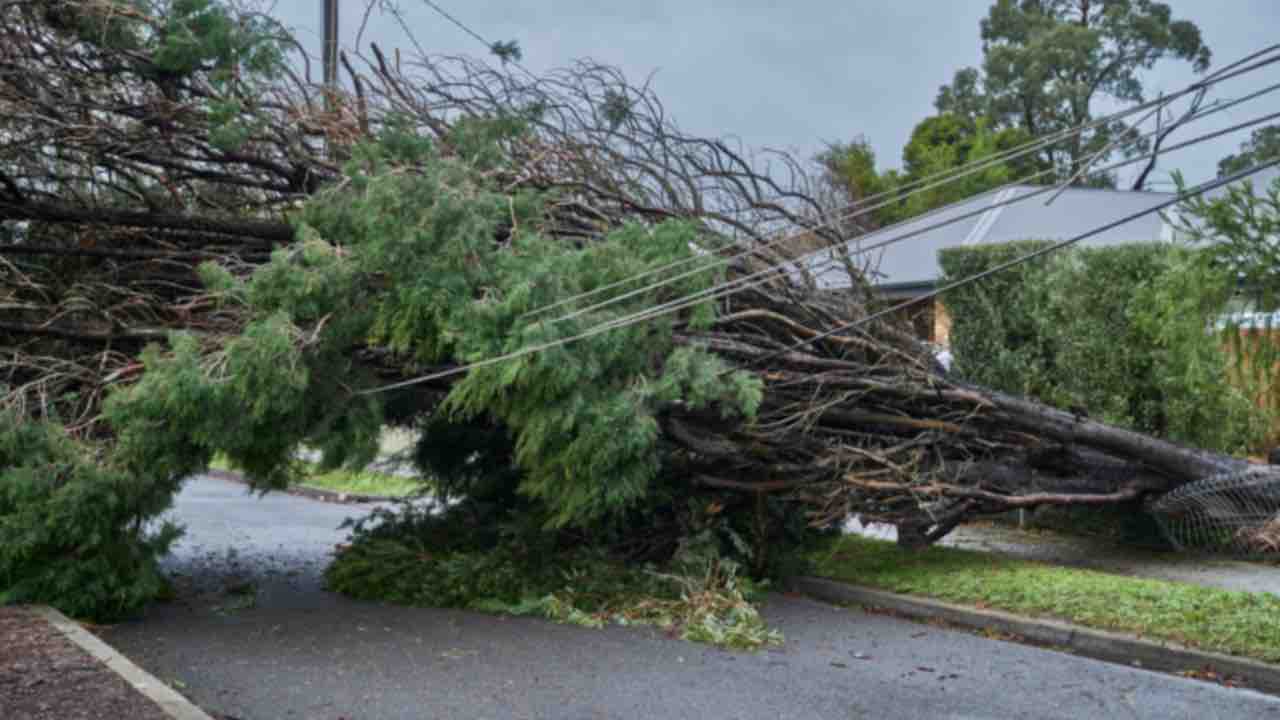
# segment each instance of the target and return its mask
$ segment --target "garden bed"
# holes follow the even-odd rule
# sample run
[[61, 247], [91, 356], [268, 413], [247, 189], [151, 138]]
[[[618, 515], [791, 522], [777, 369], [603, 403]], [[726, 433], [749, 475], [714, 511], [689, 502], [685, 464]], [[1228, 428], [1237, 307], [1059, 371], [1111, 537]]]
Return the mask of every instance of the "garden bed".
[[31, 610], [23, 607], [0, 607], [0, 703], [1, 713], [6, 720], [76, 720], [84, 718], [128, 718], [132, 720], [169, 720], [169, 715], [113, 671], [78, 647], [43, 618]]

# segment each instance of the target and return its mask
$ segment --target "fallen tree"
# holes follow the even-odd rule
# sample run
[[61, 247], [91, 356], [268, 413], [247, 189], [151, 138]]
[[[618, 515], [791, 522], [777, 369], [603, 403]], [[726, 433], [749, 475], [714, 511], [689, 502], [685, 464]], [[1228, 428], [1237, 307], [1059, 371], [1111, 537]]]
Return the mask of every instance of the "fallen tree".
[[[771, 547], [798, 527], [834, 527], [852, 514], [898, 524], [905, 542], [931, 542], [971, 517], [1031, 506], [1119, 504], [1243, 466], [1243, 461], [1192, 449], [949, 379], [905, 326], [887, 316], [870, 319], [882, 306], [865, 282], [838, 296], [815, 291], [802, 268], [757, 275], [812, 246], [834, 243], [855, 224], [835, 224], [798, 164], [782, 155], [771, 165], [724, 142], [682, 135], [647, 88], [630, 86], [614, 69], [586, 63], [532, 82], [469, 59], [419, 57], [408, 63], [371, 45], [369, 58], [343, 57], [347, 89], [318, 88], [290, 39], [265, 19], [204, 0], [153, 7], [99, 0], [4, 3], [0, 8], [0, 242], [3, 409], [27, 420], [54, 419], [91, 444], [103, 466], [152, 479], [157, 489], [138, 509], [136, 528], [190, 475], [221, 451], [266, 489], [289, 483], [291, 455], [302, 442], [325, 450], [327, 463], [365, 464], [387, 422], [426, 429], [418, 455], [453, 494], [480, 497], [499, 475], [506, 510], [634, 557], [668, 557], [690, 533], [719, 515], [754, 547], [752, 561], [764, 572]], [[838, 253], [835, 262], [859, 276], [858, 258]], [[664, 303], [683, 303], [679, 312], [654, 313]]]

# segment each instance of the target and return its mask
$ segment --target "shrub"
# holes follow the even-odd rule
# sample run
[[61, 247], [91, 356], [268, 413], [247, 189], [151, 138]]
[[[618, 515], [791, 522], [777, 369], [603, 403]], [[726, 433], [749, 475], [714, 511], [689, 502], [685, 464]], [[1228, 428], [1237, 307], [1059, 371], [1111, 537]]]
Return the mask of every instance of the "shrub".
[[[1054, 351], [1033, 310], [1041, 302], [1038, 293], [1047, 258], [1020, 265], [948, 293], [943, 298], [952, 319], [950, 341], [956, 373], [977, 384], [1026, 396], [1045, 397], [1053, 385]], [[1048, 242], [1024, 241], [1012, 243], [948, 249], [940, 252], [939, 261], [944, 273], [943, 282], [970, 276], [1048, 246]]]
[[178, 529], [167, 523], [152, 531], [146, 522], [167, 507], [175, 486], [121, 470], [87, 446], [70, 439], [61, 428], [51, 423], [20, 422], [9, 415], [0, 415], [0, 604], [35, 602], [50, 604], [71, 615], [99, 620], [113, 620], [131, 613], [166, 590], [156, 562], [178, 536]]
[[[1211, 265], [1203, 253], [1163, 244], [1136, 244], [1116, 247], [1073, 249], [984, 282], [961, 288], [946, 298], [954, 320], [951, 333], [957, 373], [968, 380], [1005, 391], [1031, 396], [1059, 407], [1082, 411], [1098, 419], [1207, 449], [1230, 452], [1245, 450], [1259, 440], [1264, 421], [1245, 393], [1229, 382], [1228, 359], [1213, 325], [1229, 299], [1228, 277]], [[939, 254], [946, 281], [967, 276], [1044, 246], [1036, 242], [948, 250]]]

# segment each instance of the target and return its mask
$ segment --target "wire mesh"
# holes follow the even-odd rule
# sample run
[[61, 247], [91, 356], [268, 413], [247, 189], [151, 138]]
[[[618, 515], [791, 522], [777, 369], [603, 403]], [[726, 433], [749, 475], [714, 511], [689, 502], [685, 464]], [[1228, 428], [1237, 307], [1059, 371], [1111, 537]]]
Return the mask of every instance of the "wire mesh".
[[1182, 486], [1161, 497], [1150, 508], [1167, 539], [1178, 548], [1243, 555], [1280, 554], [1280, 468], [1260, 466], [1240, 471], [1220, 474]]

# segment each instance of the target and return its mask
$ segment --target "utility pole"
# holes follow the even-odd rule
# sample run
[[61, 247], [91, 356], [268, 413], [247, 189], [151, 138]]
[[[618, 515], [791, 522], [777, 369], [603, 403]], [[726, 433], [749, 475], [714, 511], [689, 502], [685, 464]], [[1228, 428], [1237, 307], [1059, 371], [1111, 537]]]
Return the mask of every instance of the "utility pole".
[[323, 83], [329, 92], [335, 91], [337, 86], [338, 34], [338, 0], [322, 0], [323, 49]]
[[[322, 47], [323, 93], [326, 112], [334, 113], [337, 99], [338, 24], [338, 0], [321, 0], [323, 42]], [[333, 157], [335, 149], [327, 140], [325, 143], [326, 155]]]

